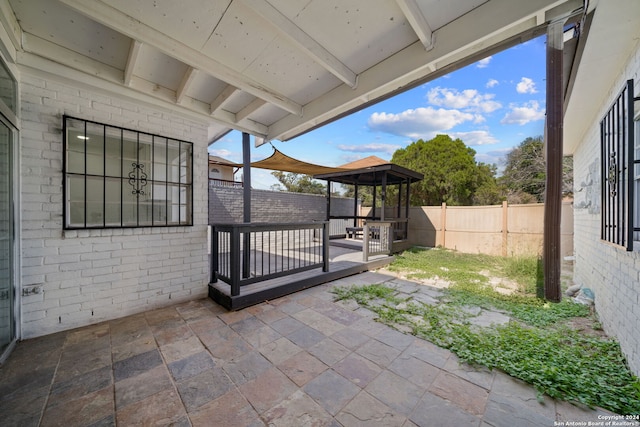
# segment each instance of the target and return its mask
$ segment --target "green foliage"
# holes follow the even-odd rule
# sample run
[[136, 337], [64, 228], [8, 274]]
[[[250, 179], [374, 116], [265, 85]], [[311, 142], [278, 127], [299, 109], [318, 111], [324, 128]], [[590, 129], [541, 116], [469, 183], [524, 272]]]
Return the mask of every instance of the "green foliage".
[[[510, 203], [522, 203], [543, 202], [546, 183], [546, 167], [543, 136], [533, 138], [529, 137], [523, 141], [507, 155], [504, 173], [499, 179], [499, 183], [504, 188], [506, 200]], [[573, 192], [573, 165], [571, 157], [564, 157], [563, 162], [563, 195], [569, 195]]]
[[326, 186], [320, 182], [313, 179], [311, 176], [307, 175], [292, 173], [288, 173], [280, 171], [274, 171], [270, 173], [281, 183], [272, 186], [272, 190], [283, 191], [312, 194], [326, 194]]
[[[395, 289], [379, 284], [334, 289], [338, 299], [352, 299], [376, 313], [380, 321], [393, 326], [411, 330], [414, 335], [427, 339], [444, 348], [448, 348], [466, 362], [499, 369], [534, 386], [540, 395], [577, 402], [590, 406], [599, 406], [620, 414], [636, 414], [640, 412], [640, 380], [629, 371], [618, 344], [614, 340], [584, 335], [565, 327], [563, 321], [575, 317], [586, 317], [590, 315], [588, 307], [568, 301], [548, 303], [531, 293], [531, 284], [535, 284], [538, 263], [536, 258], [503, 258], [463, 254], [439, 249], [425, 250], [413, 249], [400, 255], [390, 268], [422, 277], [441, 277], [451, 282], [437, 305], [429, 305], [407, 298], [400, 297]], [[505, 325], [482, 328], [470, 323], [472, 315], [464, 308], [471, 306], [503, 311], [516, 320]], [[488, 283], [486, 272], [501, 275], [522, 284], [521, 292], [507, 295], [496, 292]]]
[[492, 194], [495, 169], [490, 166], [475, 164], [475, 151], [466, 145], [459, 139], [452, 140], [448, 135], [438, 135], [429, 141], [419, 140], [402, 149], [397, 150], [393, 155], [391, 162], [423, 174], [425, 179], [412, 185], [411, 192], [411, 204], [415, 206], [438, 205], [444, 202], [451, 205], [471, 205], [478, 188], [482, 188], [482, 200], [494, 200]]

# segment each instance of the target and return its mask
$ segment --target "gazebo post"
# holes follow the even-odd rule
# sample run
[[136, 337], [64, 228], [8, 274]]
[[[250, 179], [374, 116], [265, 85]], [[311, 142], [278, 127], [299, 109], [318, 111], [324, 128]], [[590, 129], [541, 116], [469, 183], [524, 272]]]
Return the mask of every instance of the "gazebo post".
[[380, 220], [383, 221], [385, 220], [385, 211], [386, 193], [387, 179], [387, 175], [386, 170], [383, 174], [381, 183], [382, 187], [381, 196], [381, 209]]
[[331, 203], [331, 180], [327, 180], [327, 189], [326, 204], [327, 202], [326, 211], [326, 221], [330, 221]]
[[358, 183], [354, 184], [354, 211], [353, 209], [354, 214], [353, 223], [353, 227], [357, 227], [358, 226], [357, 222], [358, 212], [358, 188], [359, 190]]

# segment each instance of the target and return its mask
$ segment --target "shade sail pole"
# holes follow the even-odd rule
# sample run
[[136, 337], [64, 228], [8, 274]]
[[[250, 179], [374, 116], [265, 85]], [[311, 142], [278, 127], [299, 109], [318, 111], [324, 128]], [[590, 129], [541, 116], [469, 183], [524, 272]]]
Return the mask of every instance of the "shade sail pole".
[[563, 90], [562, 82], [563, 64], [563, 30], [565, 19], [551, 22], [547, 29], [546, 76], [547, 85], [546, 92], [546, 184], [544, 214], [543, 251], [544, 293], [545, 299], [556, 302], [561, 300], [561, 285], [560, 281], [561, 265], [561, 224], [563, 159]]

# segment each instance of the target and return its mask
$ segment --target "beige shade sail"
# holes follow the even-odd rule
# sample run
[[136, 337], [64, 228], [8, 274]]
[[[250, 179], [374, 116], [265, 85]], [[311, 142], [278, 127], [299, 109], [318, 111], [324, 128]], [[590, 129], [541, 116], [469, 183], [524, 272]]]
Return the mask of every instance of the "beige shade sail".
[[[265, 169], [296, 173], [309, 175], [324, 174], [329, 173], [342, 172], [350, 170], [349, 168], [331, 167], [323, 166], [305, 162], [295, 159], [284, 154], [274, 147], [274, 151], [271, 156], [265, 159], [251, 163], [251, 167]], [[245, 165], [241, 164], [231, 164], [235, 167], [242, 167]]]

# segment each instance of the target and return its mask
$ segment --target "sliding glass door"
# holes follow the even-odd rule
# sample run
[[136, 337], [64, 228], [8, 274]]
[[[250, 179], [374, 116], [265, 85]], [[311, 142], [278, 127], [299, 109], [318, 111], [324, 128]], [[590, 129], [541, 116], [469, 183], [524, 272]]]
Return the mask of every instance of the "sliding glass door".
[[13, 204], [13, 134], [12, 129], [0, 119], [0, 360], [15, 339], [14, 284], [14, 237]]

